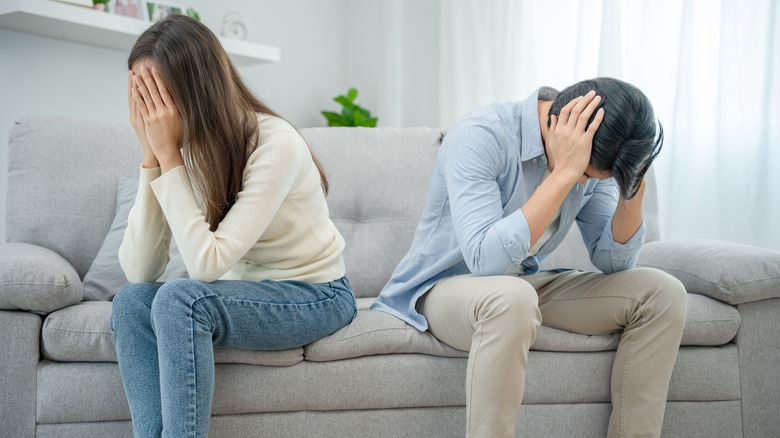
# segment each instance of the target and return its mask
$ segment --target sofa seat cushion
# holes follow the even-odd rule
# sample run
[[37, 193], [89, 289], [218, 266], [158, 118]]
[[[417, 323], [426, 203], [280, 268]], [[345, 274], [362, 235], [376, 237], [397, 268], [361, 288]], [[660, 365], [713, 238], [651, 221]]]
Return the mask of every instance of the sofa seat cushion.
[[[402, 353], [414, 353], [448, 357], [465, 357], [468, 353], [450, 347], [440, 342], [430, 332], [421, 332], [397, 318], [384, 312], [366, 310], [366, 298], [358, 301], [359, 312], [355, 320], [348, 326], [329, 336], [304, 347], [304, 355], [308, 361], [331, 361], [379, 354]], [[734, 338], [740, 323], [739, 312], [732, 306], [701, 295], [689, 294], [685, 329], [681, 345], [692, 346], [717, 346], [726, 344]], [[620, 339], [620, 333], [605, 335], [582, 335], [555, 329], [542, 325], [530, 350], [558, 352], [587, 352], [616, 350]]]
[[[62, 309], [50, 314], [44, 322], [42, 332], [42, 351], [45, 359], [58, 362], [117, 362], [116, 353], [110, 326], [111, 302], [95, 301], [84, 301], [79, 304]], [[303, 360], [303, 348], [298, 348], [280, 351], [254, 351], [232, 348], [216, 348], [215, 353], [215, 362], [275, 366], [291, 366]]]
[[[268, 367], [237, 364], [216, 364], [212, 411], [214, 415], [237, 415], [268, 412], [324, 411], [464, 406], [466, 401], [465, 386], [467, 359], [414, 354], [391, 354], [328, 362], [302, 362], [290, 367]], [[129, 420], [130, 416], [117, 365], [110, 363], [57, 363], [42, 361], [38, 369], [37, 423], [44, 424]], [[609, 403], [611, 371], [615, 353], [609, 350], [585, 354], [530, 351], [524, 401], [525, 405], [542, 404]], [[673, 372], [668, 399], [672, 401], [717, 401], [740, 400], [739, 364], [737, 346], [730, 344], [722, 347], [681, 347]]]

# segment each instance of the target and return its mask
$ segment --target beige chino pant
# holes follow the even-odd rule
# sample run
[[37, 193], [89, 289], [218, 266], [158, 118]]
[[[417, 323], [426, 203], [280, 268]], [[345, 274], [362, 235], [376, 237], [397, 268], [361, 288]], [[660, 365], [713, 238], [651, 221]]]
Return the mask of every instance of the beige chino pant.
[[470, 352], [466, 379], [467, 437], [513, 437], [524, 389], [528, 352], [540, 324], [571, 332], [592, 335], [607, 334], [622, 330], [611, 377], [612, 412], [607, 437], [660, 437], [669, 382], [679, 347], [686, 313], [685, 289], [679, 281], [669, 275], [655, 269], [633, 269], [609, 275], [580, 271], [546, 272], [524, 276], [494, 276], [490, 277], [456, 276], [441, 281], [426, 294], [417, 307], [429, 322], [429, 331], [441, 341], [455, 348]]

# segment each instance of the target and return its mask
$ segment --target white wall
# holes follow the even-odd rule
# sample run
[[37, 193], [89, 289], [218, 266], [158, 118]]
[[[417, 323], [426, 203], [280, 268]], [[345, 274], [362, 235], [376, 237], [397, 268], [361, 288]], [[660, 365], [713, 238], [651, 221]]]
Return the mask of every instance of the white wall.
[[358, 88], [360, 92], [358, 99], [362, 105], [379, 115], [379, 126], [438, 126], [439, 76], [439, 0], [384, 0], [378, 1], [348, 0], [348, 72], [349, 84]]

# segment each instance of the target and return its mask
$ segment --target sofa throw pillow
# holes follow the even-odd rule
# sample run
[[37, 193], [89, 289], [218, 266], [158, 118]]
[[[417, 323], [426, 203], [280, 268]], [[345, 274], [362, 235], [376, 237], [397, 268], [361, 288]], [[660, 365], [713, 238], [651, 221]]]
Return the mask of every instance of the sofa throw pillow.
[[[115, 215], [110, 228], [98, 253], [83, 280], [84, 300], [111, 300], [120, 288], [129, 283], [119, 263], [118, 253], [127, 225], [128, 215], [134, 203], [138, 187], [138, 181], [130, 178], [123, 178], [118, 182]], [[158, 280], [163, 282], [179, 278], [188, 278], [188, 273], [174, 240], [171, 238], [170, 260], [165, 270]]]
[[82, 300], [83, 291], [81, 282], [77, 273], [71, 264], [61, 256], [48, 248], [20, 242], [13, 242], [0, 245], [0, 310], [23, 310], [44, 315], [61, 308], [78, 303]]
[[659, 269], [671, 274], [682, 282], [688, 292], [704, 295], [733, 305], [760, 300], [780, 297], [780, 253], [759, 247], [722, 241], [698, 239], [684, 239], [686, 240], [660, 241], [645, 244], [641, 250], [637, 266]]

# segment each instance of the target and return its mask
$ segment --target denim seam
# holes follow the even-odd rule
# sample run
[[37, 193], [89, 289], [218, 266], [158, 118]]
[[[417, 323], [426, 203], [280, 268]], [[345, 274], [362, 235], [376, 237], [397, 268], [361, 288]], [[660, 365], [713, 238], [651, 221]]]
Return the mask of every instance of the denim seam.
[[[197, 361], [195, 355], [195, 326], [196, 322], [194, 318], [194, 307], [201, 300], [207, 298], [215, 297], [215, 294], [198, 297], [189, 304], [189, 318], [190, 322], [189, 345], [191, 349], [190, 354], [191, 359], [190, 363], [192, 366], [190, 370], [191, 374], [188, 375], [190, 396], [190, 400], [194, 400], [187, 408], [187, 414], [188, 420], [193, 426], [190, 436], [194, 437], [198, 427], [197, 418], [197, 405], [198, 401], [197, 386]], [[204, 312], [209, 319], [211, 326], [215, 326], [209, 312]]]
[[228, 302], [235, 304], [249, 305], [258, 306], [256, 305], [269, 306], [292, 306], [299, 307], [315, 305], [332, 301], [336, 300], [339, 296], [335, 295], [334, 296], [322, 299], [317, 301], [301, 303], [280, 303], [270, 302], [256, 301], [244, 299], [223, 299], [223, 301]]

